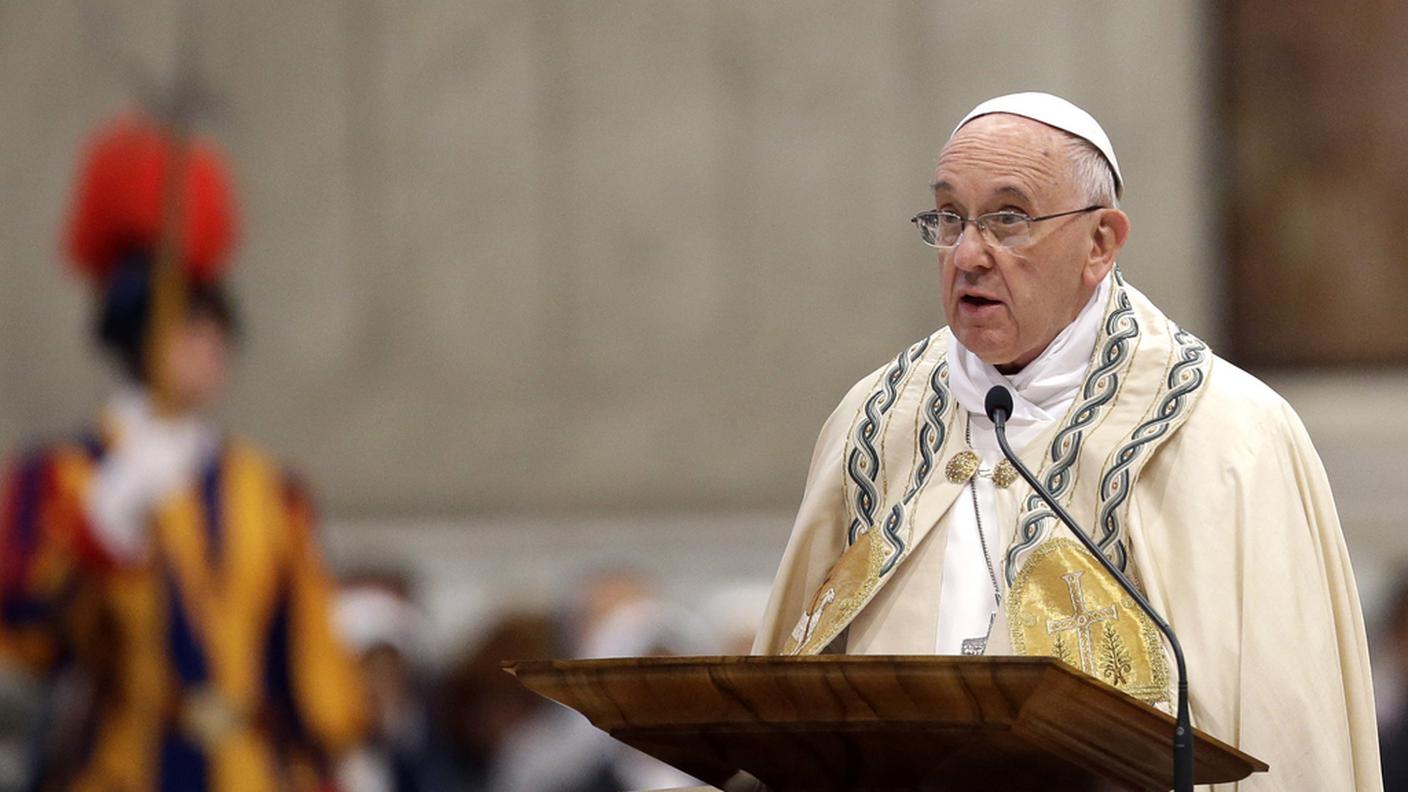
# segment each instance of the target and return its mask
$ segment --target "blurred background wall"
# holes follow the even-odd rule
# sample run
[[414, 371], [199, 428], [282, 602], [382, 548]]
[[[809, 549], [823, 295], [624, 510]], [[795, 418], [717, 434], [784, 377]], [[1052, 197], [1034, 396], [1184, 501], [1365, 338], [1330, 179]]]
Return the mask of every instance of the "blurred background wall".
[[[1048, 89], [1087, 107], [1107, 128], [1120, 155], [1134, 231], [1121, 263], [1129, 279], [1187, 327], [1219, 346], [1230, 321], [1219, 15], [1200, 1], [915, 3], [725, 2], [241, 2], [204, 4], [196, 32], [203, 73], [219, 102], [202, 124], [230, 153], [244, 207], [244, 243], [234, 278], [248, 334], [229, 418], [305, 472], [322, 496], [327, 542], [338, 565], [397, 564], [416, 574], [439, 644], [455, 645], [504, 602], [547, 602], [590, 565], [630, 561], [667, 580], [676, 596], [694, 597], [731, 582], [766, 584], [781, 553], [817, 429], [847, 387], [940, 323], [935, 259], [906, 220], [925, 205], [930, 170], [952, 124], [982, 98], [1015, 90]], [[176, 2], [0, 2], [0, 444], [7, 448], [90, 421], [113, 382], [88, 343], [89, 297], [62, 266], [58, 243], [77, 150], [97, 123], [130, 105], [145, 73], [163, 85], [174, 79], [180, 14]], [[1259, 369], [1302, 413], [1329, 469], [1370, 618], [1408, 548], [1402, 537], [1408, 371]]]

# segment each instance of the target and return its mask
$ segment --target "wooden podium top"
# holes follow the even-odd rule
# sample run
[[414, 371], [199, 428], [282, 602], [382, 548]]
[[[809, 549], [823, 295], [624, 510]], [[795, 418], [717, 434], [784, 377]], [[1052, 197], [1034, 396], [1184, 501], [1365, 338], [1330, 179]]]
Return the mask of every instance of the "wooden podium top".
[[[1054, 659], [1017, 657], [875, 656], [767, 657], [690, 657], [508, 663], [504, 667], [535, 692], [577, 710], [614, 737], [718, 787], [741, 769], [764, 781], [773, 792], [972, 789], [1026, 790], [1095, 789], [1166, 790], [1172, 788], [1172, 717]], [[1197, 731], [1195, 779], [1200, 784], [1235, 781], [1267, 768], [1267, 764]]]

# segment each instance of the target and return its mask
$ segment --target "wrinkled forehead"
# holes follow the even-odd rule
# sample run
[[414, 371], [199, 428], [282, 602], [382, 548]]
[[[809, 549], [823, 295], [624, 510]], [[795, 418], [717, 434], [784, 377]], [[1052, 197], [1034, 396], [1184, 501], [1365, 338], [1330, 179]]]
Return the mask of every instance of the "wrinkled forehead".
[[957, 129], [940, 153], [933, 184], [934, 190], [967, 200], [983, 200], [999, 192], [1018, 192], [1035, 201], [1057, 199], [1071, 188], [1069, 148], [1071, 139], [1069, 135], [1032, 119], [1008, 114], [991, 114], [976, 118]]

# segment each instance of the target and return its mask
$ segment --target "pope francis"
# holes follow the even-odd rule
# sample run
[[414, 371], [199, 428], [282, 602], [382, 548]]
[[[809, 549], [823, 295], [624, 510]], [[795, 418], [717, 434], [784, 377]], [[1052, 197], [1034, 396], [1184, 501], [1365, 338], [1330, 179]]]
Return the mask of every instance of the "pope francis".
[[924, 242], [936, 249], [948, 326], [906, 348], [853, 387], [823, 426], [811, 463], [805, 494], [777, 576], [754, 653], [965, 654], [1051, 655], [1157, 706], [1169, 704], [1177, 679], [1162, 637], [1001, 457], [983, 399], [992, 385], [1008, 386], [1016, 404], [1007, 428], [1015, 450], [1117, 566], [1130, 575], [1177, 631], [1186, 651], [1194, 725], [1270, 763], [1271, 771], [1219, 790], [1382, 790], [1365, 633], [1355, 583], [1325, 472], [1300, 420], [1285, 400], [1177, 325], [1123, 278], [1115, 262], [1131, 226], [1117, 202], [1124, 186], [1111, 141], [1090, 114], [1053, 95], [1026, 92], [987, 100], [962, 119], [941, 151], [932, 185], [935, 207], [912, 218]]

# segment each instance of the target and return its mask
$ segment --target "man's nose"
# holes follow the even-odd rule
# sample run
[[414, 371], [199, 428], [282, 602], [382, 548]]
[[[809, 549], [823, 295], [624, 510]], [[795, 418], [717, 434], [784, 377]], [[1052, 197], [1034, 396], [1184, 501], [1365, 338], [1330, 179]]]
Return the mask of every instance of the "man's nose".
[[954, 266], [963, 271], [973, 271], [978, 269], [990, 267], [992, 262], [990, 257], [987, 243], [976, 222], [968, 221], [964, 225], [957, 243], [951, 252]]

